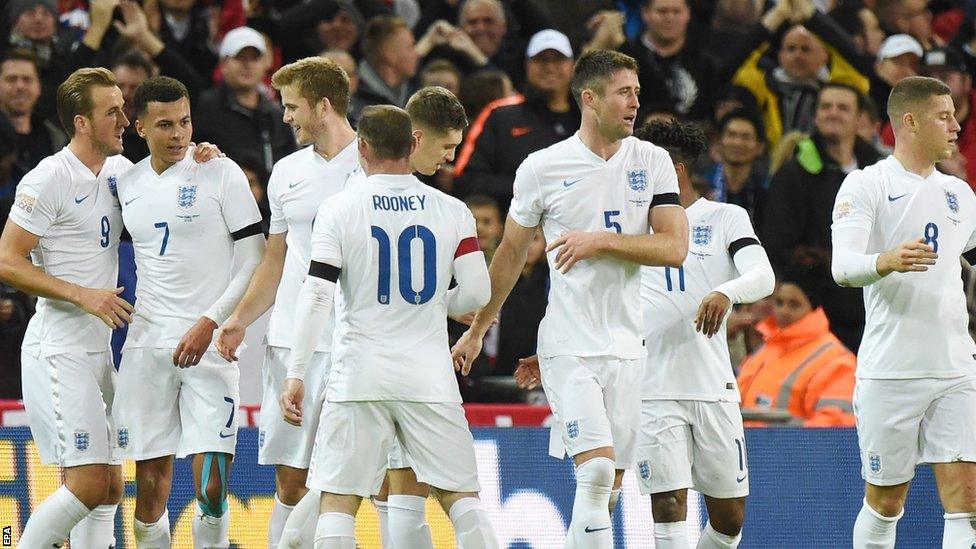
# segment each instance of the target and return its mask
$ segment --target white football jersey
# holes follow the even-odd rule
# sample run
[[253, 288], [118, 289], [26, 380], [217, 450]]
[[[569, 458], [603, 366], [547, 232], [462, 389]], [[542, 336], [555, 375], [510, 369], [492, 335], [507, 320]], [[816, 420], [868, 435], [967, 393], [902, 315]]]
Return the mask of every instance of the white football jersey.
[[976, 346], [968, 331], [968, 315], [962, 285], [960, 255], [976, 247], [976, 197], [968, 185], [959, 179], [935, 171], [925, 179], [906, 170], [896, 158], [890, 156], [876, 164], [848, 175], [837, 195], [833, 215], [833, 229], [853, 227], [871, 231], [866, 253], [874, 254], [895, 248], [904, 242], [923, 238], [940, 256], [927, 272], [893, 273], [864, 288], [866, 326], [858, 354], [857, 377], [885, 379], [959, 376], [976, 372]]
[[[330, 161], [315, 152], [313, 145], [303, 148], [281, 159], [274, 165], [268, 187], [268, 194], [271, 216], [269, 234], [286, 233], [287, 248], [282, 276], [278, 286], [274, 305], [269, 322], [266, 340], [267, 345], [291, 349], [293, 327], [297, 297], [309, 269], [313, 220], [324, 199], [341, 191], [352, 173], [359, 169], [358, 145], [354, 140]], [[319, 353], [331, 350], [333, 329], [330, 323], [316, 348]]]
[[192, 148], [182, 160], [158, 175], [152, 168], [149, 157], [141, 161], [119, 180], [119, 198], [122, 204], [125, 225], [132, 237], [138, 281], [136, 295], [136, 311], [128, 332], [125, 348], [175, 348], [186, 333], [225, 291], [233, 273], [234, 243], [232, 233], [259, 223], [261, 217], [245, 175], [233, 161], [222, 157], [199, 165], [192, 159]]
[[[42, 161], [19, 182], [9, 218], [21, 228], [39, 237], [38, 245], [31, 251], [31, 261], [51, 276], [88, 288], [113, 288], [117, 287], [118, 243], [122, 228], [122, 218], [117, 195], [117, 181], [133, 164], [124, 157], [118, 155], [107, 158], [97, 177], [66, 147]], [[22, 349], [34, 356], [46, 356], [67, 352], [104, 352], [110, 349], [110, 330], [103, 321], [68, 302], [40, 297], [24, 338]]]
[[454, 257], [478, 250], [474, 217], [462, 202], [424, 184], [412, 175], [375, 175], [324, 201], [316, 218], [312, 244], [312, 260], [341, 267], [339, 282], [343, 295], [328, 387], [327, 398], [332, 401], [390, 400], [461, 403], [448, 341], [447, 324], [447, 293], [454, 271]]
[[701, 301], [718, 286], [739, 276], [733, 261], [733, 253], [747, 245], [759, 245], [746, 210], [736, 205], [714, 202], [701, 198], [685, 210], [689, 223], [689, 253], [681, 268], [659, 267], [641, 267], [641, 300], [643, 307], [644, 331], [648, 353], [642, 386], [642, 399], [693, 400], [739, 402], [740, 398], [726, 340], [726, 316], [718, 333], [710, 338], [696, 331], [695, 320]]
[[[677, 177], [670, 158], [664, 149], [633, 137], [624, 138], [619, 149], [609, 160], [603, 160], [583, 144], [577, 133], [565, 140], [529, 155], [517, 170], [509, 216], [523, 227], [542, 225], [547, 243], [570, 231], [608, 231], [632, 235], [649, 234], [649, 210], [660, 203], [677, 204]], [[542, 356], [611, 356], [624, 359], [637, 359], [646, 356], [643, 342], [640, 301], [640, 265], [607, 257], [599, 257], [578, 262], [564, 275], [553, 266], [558, 249], [548, 253], [551, 282], [548, 308], [539, 328], [538, 353]]]

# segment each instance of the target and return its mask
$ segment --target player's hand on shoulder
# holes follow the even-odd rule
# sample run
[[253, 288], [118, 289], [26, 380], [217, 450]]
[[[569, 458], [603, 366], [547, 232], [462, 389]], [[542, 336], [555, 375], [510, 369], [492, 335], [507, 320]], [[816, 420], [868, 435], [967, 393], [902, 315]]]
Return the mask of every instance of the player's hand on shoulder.
[[469, 329], [462, 335], [452, 348], [452, 354], [455, 370], [466, 376], [470, 371], [473, 363], [482, 350], [482, 336]]
[[242, 343], [246, 333], [246, 328], [232, 317], [220, 327], [215, 345], [220, 356], [229, 362], [233, 362], [238, 360], [236, 352]]
[[923, 237], [917, 240], [904, 242], [894, 249], [881, 253], [877, 259], [876, 266], [878, 272], [882, 277], [894, 272], [924, 272], [928, 270], [928, 266], [935, 264], [938, 257], [932, 246], [928, 245]]
[[121, 297], [124, 287], [109, 289], [80, 288], [73, 302], [80, 308], [86, 312], [101, 319], [107, 325], [111, 328], [119, 328], [131, 321], [131, 314], [134, 310], [134, 306]]
[[541, 373], [537, 354], [529, 357], [519, 359], [517, 368], [514, 373], [515, 380], [518, 387], [527, 390], [532, 390], [538, 387], [541, 381]]
[[279, 402], [285, 421], [291, 425], [300, 426], [302, 423], [302, 404], [304, 396], [304, 385], [303, 381], [295, 378], [286, 378], [280, 397]]
[[718, 332], [726, 315], [731, 307], [731, 300], [726, 296], [720, 292], [712, 291], [703, 299], [697, 312], [695, 320], [696, 330], [701, 333], [710, 338]]
[[173, 362], [176, 367], [184, 368], [197, 365], [202, 357], [209, 347], [213, 337], [213, 332], [217, 329], [217, 324], [212, 320], [204, 316], [199, 319], [186, 333], [179, 343], [173, 354]]
[[193, 160], [199, 164], [205, 163], [216, 158], [223, 158], [225, 156], [216, 145], [206, 142], [201, 142], [195, 146], [193, 153]]
[[546, 252], [558, 249], [554, 262], [555, 268], [564, 274], [569, 271], [576, 262], [594, 257], [602, 251], [609, 233], [597, 232], [593, 233], [578, 231], [571, 231], [557, 238], [547, 245]]

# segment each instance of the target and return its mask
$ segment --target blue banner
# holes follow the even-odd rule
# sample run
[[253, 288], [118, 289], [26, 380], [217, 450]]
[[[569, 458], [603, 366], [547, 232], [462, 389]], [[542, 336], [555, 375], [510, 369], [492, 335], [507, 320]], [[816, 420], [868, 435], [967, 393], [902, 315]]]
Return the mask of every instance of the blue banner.
[[[751, 494], [748, 501], [742, 548], [850, 548], [850, 533], [863, 496], [855, 432], [847, 429], [809, 429], [773, 428], [746, 430]], [[547, 457], [548, 431], [542, 428], [474, 428], [482, 495], [503, 547], [520, 549], [563, 548], [574, 492], [572, 464]], [[57, 468], [41, 465], [27, 428], [0, 428], [0, 526], [4, 535], [0, 546], [14, 546], [29, 512], [60, 485]], [[257, 429], [240, 429], [238, 448], [230, 480], [231, 547], [253, 549], [266, 548], [266, 532], [273, 503], [274, 469], [256, 465]], [[907, 510], [898, 527], [898, 546], [907, 548], [940, 546], [943, 519], [930, 468], [921, 467], [911, 490]], [[653, 548], [652, 523], [649, 498], [640, 496], [633, 475], [628, 473], [614, 523], [617, 549]], [[177, 461], [169, 510], [175, 548], [191, 548], [190, 533], [194, 489], [188, 460]], [[135, 498], [134, 463], [124, 464], [126, 489], [117, 524], [118, 549], [133, 548], [131, 529]], [[357, 538], [361, 548], [379, 548], [376, 514], [369, 503], [362, 504], [357, 522]], [[433, 500], [428, 503], [428, 515], [437, 548], [454, 547], [449, 521]], [[706, 517], [702, 497], [692, 492], [689, 497], [689, 540], [694, 544]]]

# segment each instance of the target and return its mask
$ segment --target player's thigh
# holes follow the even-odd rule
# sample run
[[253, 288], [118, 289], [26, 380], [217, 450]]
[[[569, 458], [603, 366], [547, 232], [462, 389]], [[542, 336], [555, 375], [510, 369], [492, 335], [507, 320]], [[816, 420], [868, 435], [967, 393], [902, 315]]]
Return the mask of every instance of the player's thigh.
[[112, 411], [117, 433], [117, 443], [121, 455], [127, 459], [144, 460], [175, 454], [178, 447], [181, 432], [178, 402], [180, 391], [180, 370], [172, 364], [172, 349], [144, 349], [125, 349], [122, 356]]
[[929, 463], [976, 462], [976, 376], [968, 376], [960, 378], [939, 380], [930, 380], [933, 385], [938, 387], [939, 394], [928, 409], [921, 423], [920, 443], [922, 451], [921, 461]]
[[239, 417], [239, 371], [236, 364], [225, 361], [216, 352], [208, 351], [201, 358], [197, 365], [182, 370], [179, 404], [182, 433], [177, 455], [181, 457], [209, 452], [217, 452], [233, 455], [235, 451]]
[[100, 384], [105, 375], [105, 353], [88, 353], [80, 352], [54, 355], [46, 357], [33, 357], [25, 353], [23, 357], [23, 369], [24, 399], [33, 435], [43, 462], [69, 467], [84, 465], [113, 463], [115, 442]]
[[323, 406], [307, 482], [309, 488], [334, 494], [368, 497], [379, 492], [385, 475], [390, 445], [395, 430], [393, 417], [385, 402], [327, 402]]
[[409, 458], [417, 480], [438, 489], [453, 492], [480, 492], [474, 448], [474, 442], [463, 409], [459, 403], [432, 403], [398, 402], [389, 404], [394, 411], [398, 437]]
[[743, 425], [738, 403], [728, 402], [707, 402], [689, 401], [685, 403], [692, 414], [693, 461], [692, 472], [695, 489], [708, 496], [719, 499], [743, 498], [749, 494], [748, 467]]
[[590, 450], [613, 447], [613, 434], [604, 401], [604, 392], [599, 373], [587, 358], [567, 356], [540, 357], [540, 368], [543, 386], [556, 421], [551, 428], [550, 455], [559, 458], [574, 456]]
[[305, 377], [305, 394], [303, 402], [303, 425], [295, 426], [285, 422], [278, 402], [287, 370], [287, 366], [291, 351], [285, 348], [268, 346], [262, 368], [263, 384], [262, 411], [259, 422], [259, 444], [258, 463], [264, 465], [283, 465], [298, 469], [308, 469], [310, 462], [316, 433], [325, 396], [325, 386], [328, 376], [331, 357], [329, 353], [314, 353]]
[[644, 494], [654, 494], [673, 491], [692, 487], [692, 441], [689, 420], [680, 402], [671, 400], [650, 400], [642, 402], [641, 421], [641, 431], [637, 453], [636, 473], [640, 491]]
[[923, 415], [936, 396], [928, 380], [910, 379], [858, 379], [854, 393], [854, 406], [863, 478], [867, 483], [877, 486], [893, 486], [906, 483], [914, 477], [915, 469], [920, 457], [919, 437]]
[[641, 375], [645, 360], [608, 359], [610, 360], [593, 359], [603, 370], [600, 375], [604, 393], [604, 404], [610, 425], [617, 470], [631, 469], [636, 462], [637, 447], [641, 425]]

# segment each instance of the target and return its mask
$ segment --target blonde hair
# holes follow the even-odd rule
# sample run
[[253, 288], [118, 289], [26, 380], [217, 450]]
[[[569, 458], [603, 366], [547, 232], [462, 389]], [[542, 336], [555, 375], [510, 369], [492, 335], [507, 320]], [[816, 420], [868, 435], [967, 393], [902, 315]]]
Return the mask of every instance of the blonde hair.
[[334, 111], [341, 116], [346, 115], [350, 101], [349, 78], [345, 71], [333, 60], [321, 57], [307, 57], [284, 66], [274, 73], [272, 77], [272, 84], [275, 89], [279, 90], [287, 86], [295, 86], [299, 94], [314, 106], [324, 98], [328, 99]]
[[99, 67], [95, 68], [82, 68], [75, 71], [57, 88], [57, 109], [59, 120], [69, 137], [74, 137], [75, 132], [74, 123], [74, 117], [80, 115], [90, 118], [94, 107], [91, 89], [97, 87], [112, 87], [117, 86], [117, 81], [113, 73], [106, 68]]

